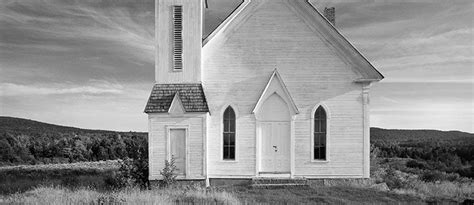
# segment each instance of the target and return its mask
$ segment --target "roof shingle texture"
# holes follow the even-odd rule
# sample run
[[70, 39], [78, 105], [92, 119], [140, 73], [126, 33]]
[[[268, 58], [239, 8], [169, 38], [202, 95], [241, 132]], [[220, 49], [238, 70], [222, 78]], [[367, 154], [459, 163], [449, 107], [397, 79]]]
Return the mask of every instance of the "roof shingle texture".
[[181, 101], [186, 112], [207, 112], [209, 111], [206, 99], [204, 93], [203, 88], [201, 84], [155, 84], [145, 109], [144, 113], [164, 113], [168, 112], [174, 97], [176, 93], [178, 93]]

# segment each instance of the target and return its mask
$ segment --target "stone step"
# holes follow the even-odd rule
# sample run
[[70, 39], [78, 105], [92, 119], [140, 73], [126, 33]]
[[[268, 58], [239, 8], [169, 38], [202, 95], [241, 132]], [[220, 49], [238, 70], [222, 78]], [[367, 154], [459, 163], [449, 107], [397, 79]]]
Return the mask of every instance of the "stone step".
[[256, 188], [262, 188], [267, 189], [278, 188], [295, 187], [309, 187], [309, 185], [305, 184], [252, 184], [251, 187]]
[[308, 186], [309, 184], [306, 178], [264, 178], [258, 177], [252, 179], [252, 184], [251, 182], [252, 187], [275, 187], [294, 186]]

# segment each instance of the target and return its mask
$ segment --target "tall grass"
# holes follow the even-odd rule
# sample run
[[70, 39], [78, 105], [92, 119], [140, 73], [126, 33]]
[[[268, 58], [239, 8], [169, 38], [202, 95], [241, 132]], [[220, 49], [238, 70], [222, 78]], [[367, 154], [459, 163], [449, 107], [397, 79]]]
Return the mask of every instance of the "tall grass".
[[446, 199], [458, 201], [462, 201], [466, 199], [474, 199], [474, 183], [470, 182], [466, 183], [454, 182], [447, 181], [435, 182], [424, 182], [420, 180], [411, 180], [404, 185], [403, 188], [395, 189], [394, 192], [396, 193], [413, 195], [427, 200]]
[[19, 192], [23, 192], [29, 190], [34, 187], [43, 186], [64, 186], [73, 188], [76, 187], [93, 187], [96, 189], [107, 189], [104, 179], [112, 174], [114, 170], [118, 169], [119, 164], [118, 161], [104, 161], [100, 162], [86, 162], [66, 164], [33, 165], [25, 165], [5, 167], [0, 167], [0, 195], [4, 195]]
[[174, 188], [164, 189], [142, 190], [135, 188], [130, 188], [122, 190], [109, 192], [99, 192], [91, 189], [83, 188], [72, 190], [61, 187], [39, 187], [24, 193], [20, 193], [7, 196], [0, 196], [0, 203], [31, 204], [49, 204], [53, 205], [74, 204], [172, 204], [176, 203], [193, 204], [240, 204], [239, 200], [234, 195], [224, 191], [209, 190], [197, 187], [176, 189]]
[[[371, 178], [379, 183], [386, 183], [393, 193], [402, 194], [406, 194], [417, 197], [427, 201], [453, 201], [462, 202], [466, 200], [474, 200], [474, 180], [467, 178], [457, 176], [452, 178], [455, 180], [449, 181], [451, 175], [447, 173], [434, 171], [420, 170], [421, 175], [411, 173], [402, 171], [400, 170], [407, 170], [405, 166], [406, 162], [410, 159], [390, 159], [389, 163], [385, 164], [382, 166], [373, 166], [371, 170]], [[426, 173], [431, 174], [435, 180], [426, 181], [424, 175]]]

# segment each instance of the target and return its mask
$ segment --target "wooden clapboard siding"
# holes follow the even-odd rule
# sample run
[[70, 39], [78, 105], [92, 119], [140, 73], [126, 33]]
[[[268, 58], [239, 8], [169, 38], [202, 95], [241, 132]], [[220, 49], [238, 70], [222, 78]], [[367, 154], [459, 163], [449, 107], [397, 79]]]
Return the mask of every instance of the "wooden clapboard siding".
[[[278, 70], [300, 112], [294, 119], [295, 147], [295, 175], [303, 175], [315, 177], [363, 177], [363, 149], [363, 123], [362, 86], [352, 82], [356, 79], [364, 77], [355, 71], [320, 33], [314, 31], [300, 18], [287, 0], [255, 0], [232, 22], [238, 25], [232, 27], [232, 32], [223, 32], [212, 40], [203, 50], [203, 82], [211, 114], [208, 129], [208, 158], [209, 176], [247, 176], [255, 174], [255, 153], [256, 123], [255, 116], [251, 113], [274, 69]], [[323, 103], [329, 108], [330, 118], [330, 161], [322, 163], [311, 161], [311, 112], [318, 103]], [[237, 162], [222, 162], [221, 144], [222, 111], [229, 103], [237, 106]]]
[[[201, 81], [201, 63], [202, 33], [202, 0], [156, 0], [155, 21], [156, 54], [155, 65], [155, 78], [158, 83], [196, 83]], [[173, 70], [173, 28], [173, 6], [182, 5], [183, 12], [182, 21], [182, 44], [183, 48], [182, 52], [183, 60], [182, 58], [183, 67], [181, 71]]]
[[[243, 175], [252, 176], [255, 174], [255, 120], [252, 115], [248, 114], [244, 115], [238, 111], [242, 108], [240, 106], [234, 109], [236, 113], [236, 148], [237, 148], [235, 161], [224, 161], [222, 151], [222, 128], [223, 124], [222, 119], [223, 119], [222, 112], [216, 108], [215, 115], [211, 115], [209, 119], [208, 134], [208, 168], [209, 166], [208, 174], [210, 177], [217, 176]], [[228, 107], [226, 106], [221, 106], [222, 110]]]
[[171, 126], [177, 128], [186, 127], [188, 130], [188, 134], [186, 139], [187, 147], [187, 155], [188, 159], [187, 168], [188, 175], [185, 178], [192, 179], [204, 178], [205, 174], [204, 160], [205, 154], [205, 136], [206, 114], [186, 114], [182, 116], [171, 116], [167, 114], [149, 114], [149, 124], [150, 128], [149, 133], [149, 161], [150, 179], [158, 179], [161, 177], [160, 172], [164, 167], [164, 161], [167, 155], [166, 145], [167, 133], [167, 127]]

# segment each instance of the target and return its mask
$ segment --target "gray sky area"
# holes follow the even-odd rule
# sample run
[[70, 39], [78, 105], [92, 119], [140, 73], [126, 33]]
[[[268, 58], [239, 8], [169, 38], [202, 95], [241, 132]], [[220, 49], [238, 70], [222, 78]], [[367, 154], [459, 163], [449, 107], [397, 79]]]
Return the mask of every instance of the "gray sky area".
[[[154, 0], [1, 0], [0, 5], [0, 115], [26, 118], [53, 123], [86, 128], [145, 131], [147, 127], [147, 117], [143, 110], [154, 81], [154, 38]], [[470, 0], [453, 0], [449, 1], [429, 0], [325, 0], [318, 3], [318, 7], [335, 6], [337, 26], [344, 35], [385, 75], [386, 79], [372, 87], [371, 98], [371, 125], [386, 128], [459, 130], [473, 132], [474, 99], [474, 52], [473, 33], [474, 3]], [[217, 26], [240, 2], [233, 0], [209, 0], [210, 8], [206, 13], [207, 33]]]

